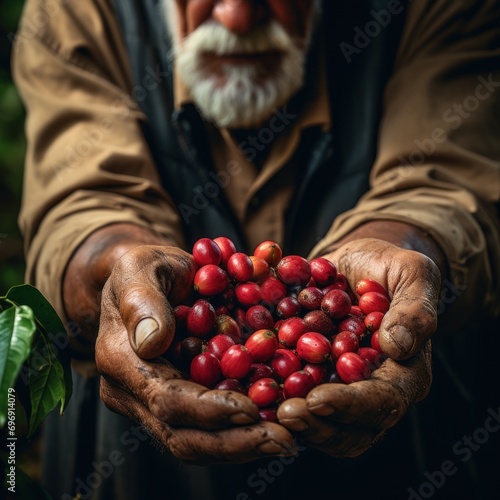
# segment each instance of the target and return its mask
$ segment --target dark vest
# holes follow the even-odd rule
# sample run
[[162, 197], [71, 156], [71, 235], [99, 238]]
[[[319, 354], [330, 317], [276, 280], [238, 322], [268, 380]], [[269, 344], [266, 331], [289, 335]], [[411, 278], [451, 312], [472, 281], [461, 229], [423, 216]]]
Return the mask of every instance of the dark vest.
[[[353, 207], [360, 197], [368, 188], [368, 175], [375, 157], [384, 86], [390, 74], [406, 14], [401, 2], [397, 13], [391, 15], [390, 21], [376, 16], [391, 3], [386, 0], [356, 0], [349, 2], [324, 2], [317, 43], [325, 43], [332, 123], [331, 133], [324, 133], [318, 129], [308, 129], [296, 154], [302, 169], [292, 203], [286, 215], [284, 252], [305, 255], [326, 234], [336, 216]], [[232, 238], [241, 251], [249, 251], [238, 221], [234, 218], [221, 189], [214, 189], [214, 174], [203, 124], [195, 108], [174, 112], [173, 107], [171, 46], [165, 26], [160, 0], [119, 0], [115, 5], [124, 36], [135, 85], [141, 85], [153, 70], [160, 85], [139, 94], [139, 103], [147, 118], [144, 131], [165, 187], [181, 210], [187, 243], [191, 244], [198, 238], [224, 235]], [[250, 205], [255, 206], [266, 196], [265, 185]]]

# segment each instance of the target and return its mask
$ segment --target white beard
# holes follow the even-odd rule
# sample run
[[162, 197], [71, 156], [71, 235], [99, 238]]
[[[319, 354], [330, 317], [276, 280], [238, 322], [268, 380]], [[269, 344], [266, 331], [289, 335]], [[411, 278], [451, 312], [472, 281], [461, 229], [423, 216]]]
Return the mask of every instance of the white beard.
[[[183, 83], [187, 87], [204, 118], [215, 123], [218, 127], [241, 128], [258, 126], [273, 114], [274, 110], [286, 103], [303, 85], [306, 54], [310, 38], [300, 44], [290, 37], [278, 22], [274, 22], [255, 28], [251, 33], [241, 36], [230, 31], [215, 21], [207, 21], [181, 41], [177, 31], [177, 13], [170, 7], [174, 2], [165, 0], [168, 6], [166, 11], [169, 28], [174, 42], [175, 66]], [[281, 53], [278, 66], [272, 68], [272, 72], [255, 63], [222, 66], [222, 73], [211, 74], [203, 66], [203, 55], [207, 53], [218, 54], [267, 52], [274, 51]]]

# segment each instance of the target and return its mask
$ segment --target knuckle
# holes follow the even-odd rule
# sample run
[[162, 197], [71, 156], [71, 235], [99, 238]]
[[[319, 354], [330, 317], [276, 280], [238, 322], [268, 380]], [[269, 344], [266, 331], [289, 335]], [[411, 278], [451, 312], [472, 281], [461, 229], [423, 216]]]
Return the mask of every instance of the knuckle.
[[145, 397], [146, 404], [153, 416], [159, 420], [163, 422], [168, 422], [170, 419], [170, 413], [168, 404], [166, 404], [166, 399], [164, 394], [159, 392], [156, 387], [152, 387], [146, 390]]
[[192, 445], [187, 446], [183, 439], [180, 439], [174, 431], [166, 438], [166, 446], [174, 456], [176, 458], [186, 465], [203, 465], [204, 462]]

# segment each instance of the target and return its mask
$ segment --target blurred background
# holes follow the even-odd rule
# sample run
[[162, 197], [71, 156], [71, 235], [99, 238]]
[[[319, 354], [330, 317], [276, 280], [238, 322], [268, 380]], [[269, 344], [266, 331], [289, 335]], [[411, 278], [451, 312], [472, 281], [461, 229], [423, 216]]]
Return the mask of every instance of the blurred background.
[[[0, 296], [4, 295], [10, 287], [24, 282], [24, 262], [22, 240], [17, 224], [17, 218], [20, 206], [25, 148], [24, 123], [25, 114], [22, 103], [11, 80], [10, 65], [11, 44], [16, 30], [23, 5], [23, 0], [0, 0]], [[16, 451], [16, 465], [32, 479], [36, 481], [39, 479], [39, 452], [40, 432], [36, 433], [34, 438], [28, 442], [25, 438], [26, 422], [21, 405], [16, 405], [16, 432], [18, 436]]]
[[25, 149], [24, 126], [24, 109], [11, 79], [10, 66], [11, 41], [14, 35], [23, 4], [23, 0], [0, 0], [0, 295], [4, 295], [10, 286], [23, 283], [24, 267], [21, 238], [17, 224], [17, 217], [19, 209], [21, 193], [23, 160]]

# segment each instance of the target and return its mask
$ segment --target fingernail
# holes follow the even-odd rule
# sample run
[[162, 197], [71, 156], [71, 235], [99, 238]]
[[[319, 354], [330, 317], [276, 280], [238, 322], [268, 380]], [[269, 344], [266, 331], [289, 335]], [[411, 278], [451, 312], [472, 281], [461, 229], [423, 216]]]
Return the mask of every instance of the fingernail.
[[135, 331], [135, 341], [137, 350], [141, 350], [141, 348], [145, 341], [154, 333], [158, 331], [159, 326], [156, 320], [152, 318], [143, 318], [137, 325]]
[[307, 422], [300, 418], [292, 418], [288, 419], [284, 419], [279, 422], [281, 423], [286, 426], [286, 427], [295, 431], [303, 431], [309, 428], [309, 426]]
[[257, 422], [255, 421], [257, 420], [253, 418], [249, 415], [245, 413], [236, 413], [238, 414], [231, 415], [229, 418], [230, 422], [234, 424], [241, 425], [249, 424]]
[[291, 450], [285, 448], [279, 444], [274, 441], [270, 440], [257, 446], [257, 450], [262, 453], [267, 454], [271, 454], [275, 455], [282, 454], [290, 455]]
[[307, 407], [311, 412], [317, 415], [322, 416], [327, 416], [331, 415], [336, 411], [333, 407], [329, 405], [324, 403], [319, 403], [321, 404], [308, 404]]
[[414, 344], [414, 340], [413, 336], [409, 330], [405, 327], [401, 325], [395, 325], [390, 328], [388, 332], [391, 339], [397, 346], [402, 353], [405, 354], [409, 352], [412, 348]]

